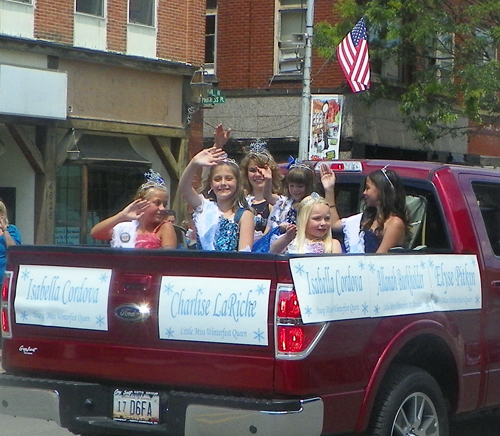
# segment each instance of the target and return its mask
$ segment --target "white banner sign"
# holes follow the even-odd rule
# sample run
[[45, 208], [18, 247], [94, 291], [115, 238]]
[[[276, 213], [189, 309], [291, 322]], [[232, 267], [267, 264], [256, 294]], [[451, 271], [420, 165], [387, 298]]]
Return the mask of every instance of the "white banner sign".
[[16, 324], [24, 324], [107, 331], [108, 327], [107, 308], [112, 269], [21, 265], [17, 281], [15, 303]]
[[271, 280], [164, 276], [161, 282], [159, 305], [159, 335], [161, 339], [212, 342], [268, 346], [268, 329], [267, 324], [270, 284]]
[[481, 309], [481, 283], [479, 269], [475, 255], [408, 255], [343, 256], [296, 258], [290, 259], [290, 266], [304, 323], [309, 323], [360, 318], [368, 318], [441, 311]]

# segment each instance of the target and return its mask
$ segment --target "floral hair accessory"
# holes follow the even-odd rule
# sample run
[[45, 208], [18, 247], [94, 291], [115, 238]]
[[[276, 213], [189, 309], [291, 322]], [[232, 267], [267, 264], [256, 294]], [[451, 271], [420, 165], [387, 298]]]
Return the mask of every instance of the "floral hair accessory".
[[147, 181], [142, 185], [141, 184], [141, 189], [154, 188], [166, 189], [166, 185], [164, 180], [160, 175], [159, 173], [151, 169], [144, 173], [144, 175]]
[[316, 202], [318, 200], [322, 197], [316, 192], [312, 192], [310, 195]]
[[287, 169], [290, 170], [294, 168], [299, 168], [308, 170], [312, 172], [313, 171], [311, 167], [303, 163], [303, 161], [296, 159], [295, 159], [291, 156], [289, 156], [288, 165], [287, 164]]

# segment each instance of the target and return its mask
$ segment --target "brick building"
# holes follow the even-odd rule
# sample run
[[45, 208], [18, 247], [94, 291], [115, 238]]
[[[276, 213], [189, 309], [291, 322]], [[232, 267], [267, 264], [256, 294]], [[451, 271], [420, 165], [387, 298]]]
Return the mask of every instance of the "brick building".
[[[95, 222], [119, 210], [131, 200], [147, 169], [152, 168], [163, 175], [174, 197], [179, 176], [186, 163], [189, 138], [186, 108], [191, 99], [190, 80], [193, 73], [203, 61], [205, 0], [185, 0], [178, 2], [163, 0], [0, 0], [0, 196], [7, 204], [10, 220], [20, 228], [24, 243], [88, 243], [88, 231]], [[171, 198], [172, 206], [177, 207], [181, 201]]]
[[[241, 0], [237, 2], [229, 0], [207, 0], [206, 68], [213, 75], [212, 79], [226, 99], [226, 103], [204, 110], [204, 139], [206, 144], [210, 143], [214, 126], [221, 122], [233, 131], [229, 148], [236, 157], [246, 145], [257, 138], [266, 141], [271, 152], [279, 159], [286, 159], [288, 155], [297, 156], [298, 150], [302, 88], [301, 66], [303, 61], [304, 50], [295, 37], [306, 33], [305, 20], [307, 2], [302, 0]], [[430, 160], [478, 163], [485, 161], [480, 155], [498, 156], [498, 136], [494, 126], [469, 137], [444, 138], [436, 142], [431, 150], [424, 148], [403, 125], [397, 103], [389, 100], [381, 100], [371, 107], [367, 107], [360, 96], [353, 94], [347, 85], [334, 55], [329, 61], [319, 57], [313, 48], [311, 75], [311, 95], [343, 95], [344, 99], [340, 148], [340, 157], [392, 158], [414, 160]], [[383, 65], [372, 65], [372, 83], [382, 77], [397, 84], [402, 81], [404, 73], [402, 66], [389, 62]], [[314, 24], [325, 20], [332, 24], [336, 23], [332, 2], [327, 0], [314, 0]], [[457, 124], [463, 127], [468, 125], [468, 119], [459, 119]]]

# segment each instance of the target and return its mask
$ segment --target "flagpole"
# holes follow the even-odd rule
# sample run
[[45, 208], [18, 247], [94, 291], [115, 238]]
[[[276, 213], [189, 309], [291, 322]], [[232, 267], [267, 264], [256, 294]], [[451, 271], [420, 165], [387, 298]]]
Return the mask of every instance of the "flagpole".
[[300, 117], [300, 129], [299, 144], [298, 159], [303, 160], [308, 159], [308, 146], [309, 138], [310, 116], [310, 100], [311, 96], [310, 87], [312, 48], [312, 44], [314, 17], [314, 0], [307, 0], [306, 23], [306, 42], [304, 59], [302, 95]]

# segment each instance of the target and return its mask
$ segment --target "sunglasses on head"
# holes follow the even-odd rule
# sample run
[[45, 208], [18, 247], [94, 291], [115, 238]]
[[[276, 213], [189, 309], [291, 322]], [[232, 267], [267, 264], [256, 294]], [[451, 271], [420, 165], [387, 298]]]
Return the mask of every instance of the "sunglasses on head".
[[391, 188], [395, 189], [394, 188], [394, 186], [392, 182], [388, 176], [387, 174], [387, 170], [385, 169], [390, 165], [386, 165], [380, 170], [389, 184], [390, 184]]

